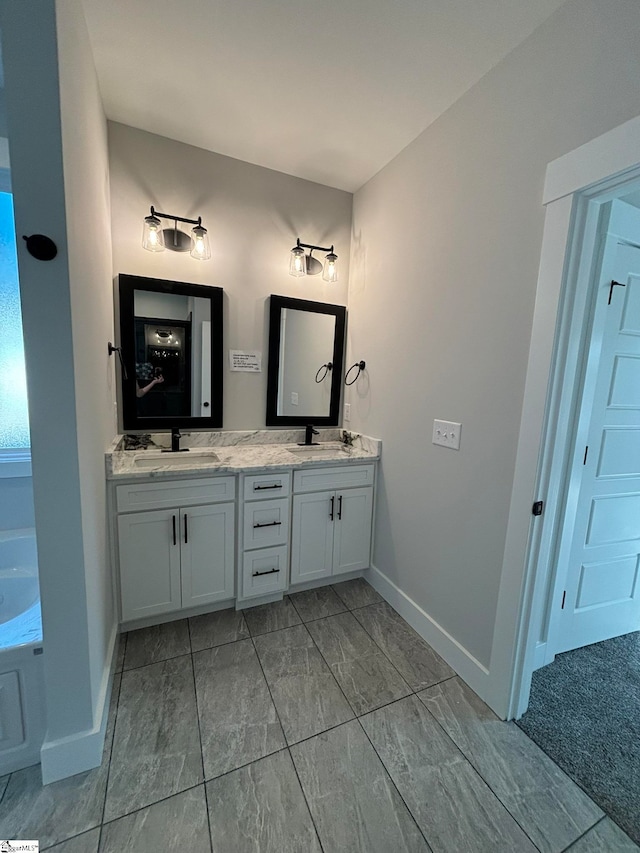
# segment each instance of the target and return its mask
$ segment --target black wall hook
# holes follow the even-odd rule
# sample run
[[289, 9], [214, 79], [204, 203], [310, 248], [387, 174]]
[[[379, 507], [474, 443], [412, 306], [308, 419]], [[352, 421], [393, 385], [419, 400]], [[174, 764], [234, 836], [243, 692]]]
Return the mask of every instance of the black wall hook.
[[114, 346], [110, 340], [108, 343], [108, 353], [110, 357], [115, 351], [118, 355], [120, 360], [123, 376], [123, 378], [126, 382], [128, 380], [128, 376], [125, 364], [123, 358], [121, 347]]
[[[366, 361], [362, 360], [357, 362], [351, 366], [345, 375], [345, 385], [349, 386], [354, 384], [357, 380], [360, 374], [364, 370], [366, 366]], [[351, 382], [347, 381], [350, 374], [356, 367], [359, 371]]]
[[58, 252], [57, 247], [53, 240], [45, 235], [37, 234], [22, 237], [26, 242], [27, 251], [35, 258], [42, 261], [49, 261], [54, 259]]

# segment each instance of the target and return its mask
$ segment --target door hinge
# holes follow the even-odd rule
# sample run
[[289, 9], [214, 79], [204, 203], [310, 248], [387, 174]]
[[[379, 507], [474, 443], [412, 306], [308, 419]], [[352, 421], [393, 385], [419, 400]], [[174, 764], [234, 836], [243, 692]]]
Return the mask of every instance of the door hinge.
[[589, 448], [587, 445], [585, 448], [583, 461], [583, 465], [586, 465], [587, 458], [588, 454], [588, 450]]
[[561, 608], [562, 609], [564, 609], [565, 605], [566, 595], [566, 589], [563, 593]]
[[543, 501], [536, 501], [532, 507], [532, 514], [535, 516], [541, 516], [543, 511], [544, 503]]

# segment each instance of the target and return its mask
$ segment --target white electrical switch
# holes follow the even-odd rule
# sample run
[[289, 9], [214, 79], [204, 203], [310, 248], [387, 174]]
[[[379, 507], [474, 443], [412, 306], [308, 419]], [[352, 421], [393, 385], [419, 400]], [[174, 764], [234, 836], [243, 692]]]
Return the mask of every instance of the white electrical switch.
[[291, 394], [291, 405], [298, 405], [298, 393], [292, 391]]
[[460, 448], [461, 423], [438, 420], [434, 420], [433, 435], [432, 442], [435, 444], [457, 450]]
[[344, 406], [344, 421], [349, 423], [350, 419], [350, 403], [345, 403]]

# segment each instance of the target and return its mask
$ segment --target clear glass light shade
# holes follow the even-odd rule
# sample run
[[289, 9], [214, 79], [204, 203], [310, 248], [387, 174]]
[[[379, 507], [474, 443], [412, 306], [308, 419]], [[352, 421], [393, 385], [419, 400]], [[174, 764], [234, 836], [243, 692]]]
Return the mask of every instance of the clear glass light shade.
[[206, 260], [211, 258], [211, 252], [207, 229], [198, 224], [191, 230], [192, 242], [192, 248], [190, 253], [193, 258], [201, 260]]
[[291, 250], [290, 267], [289, 271], [290, 275], [298, 277], [306, 275], [306, 259], [304, 251], [302, 248], [297, 246]]
[[164, 242], [164, 238], [161, 221], [158, 217], [152, 215], [145, 217], [144, 222], [142, 245], [144, 249], [153, 252], [159, 252], [164, 251], [165, 247]]
[[337, 282], [338, 278], [337, 269], [337, 256], [331, 251], [325, 258], [323, 270], [323, 279], [328, 282]]

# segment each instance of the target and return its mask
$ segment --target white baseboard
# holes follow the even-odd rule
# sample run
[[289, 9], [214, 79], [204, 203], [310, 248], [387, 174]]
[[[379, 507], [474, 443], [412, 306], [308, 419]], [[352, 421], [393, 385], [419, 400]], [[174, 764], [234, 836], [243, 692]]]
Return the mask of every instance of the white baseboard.
[[94, 712], [94, 724], [91, 729], [52, 741], [45, 739], [40, 752], [42, 780], [45, 785], [100, 766], [103, 756], [103, 750], [108, 718], [115, 665], [118, 636], [118, 627], [116, 623], [113, 629], [109, 645], [110, 652], [107, 656], [109, 664], [105, 666]]
[[455, 671], [484, 701], [488, 701], [490, 688], [489, 677], [489, 670], [478, 661], [457, 641], [416, 603], [377, 568], [372, 566], [364, 576], [379, 593]]
[[534, 671], [543, 667], [547, 664], [546, 657], [547, 650], [547, 646], [546, 642], [542, 642], [538, 641], [536, 644], [534, 656], [533, 667], [533, 671]]

